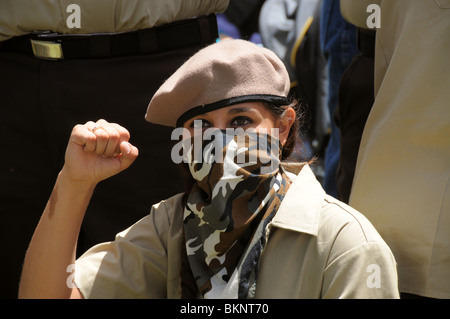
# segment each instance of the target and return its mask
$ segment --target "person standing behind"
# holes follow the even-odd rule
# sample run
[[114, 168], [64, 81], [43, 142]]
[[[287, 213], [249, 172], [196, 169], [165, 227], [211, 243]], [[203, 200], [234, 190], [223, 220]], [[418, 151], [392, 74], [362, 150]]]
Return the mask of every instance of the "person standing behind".
[[[182, 190], [177, 168], [170, 159], [171, 143], [169, 129], [145, 123], [143, 114], [154, 92], [185, 60], [204, 46], [214, 42], [218, 36], [215, 13], [222, 12], [227, 8], [229, 0], [149, 1], [99, 1], [77, 0], [64, 1], [44, 0], [40, 1], [2, 0], [0, 6], [0, 107], [2, 112], [0, 133], [4, 138], [3, 148], [8, 150], [8, 156], [2, 156], [0, 163], [0, 205], [2, 256], [9, 256], [1, 262], [0, 298], [16, 298], [20, 272], [26, 248], [63, 163], [66, 141], [74, 124], [101, 117], [112, 122], [125, 123], [133, 137], [133, 142], [140, 147], [140, 157], [130, 169], [97, 188], [90, 205], [79, 236], [78, 255], [96, 243], [113, 239], [117, 232], [148, 213], [150, 205]], [[152, 166], [151, 170], [139, 169], [143, 166]]]
[[338, 101], [338, 90], [341, 79], [343, 73], [354, 57], [358, 52], [356, 41], [356, 27], [344, 20], [340, 11], [340, 4], [339, 0], [323, 0], [320, 21], [322, 50], [328, 63], [328, 88], [327, 92], [329, 117], [330, 117], [330, 137], [325, 151], [324, 162], [324, 168], [325, 172], [323, 185], [326, 192], [334, 197], [338, 197], [336, 178], [340, 152], [340, 139], [339, 130], [334, 121], [334, 116]]
[[[339, 85], [338, 102], [334, 118], [336, 125], [339, 129], [340, 137], [340, 153], [336, 179], [339, 200], [348, 203], [352, 185], [359, 147], [363, 130], [374, 101], [374, 58], [376, 29], [372, 27], [367, 26], [367, 21], [365, 20], [356, 25], [357, 29], [357, 44], [359, 52], [353, 59], [343, 74]], [[355, 8], [355, 4], [341, 1], [341, 9], [344, 19], [349, 19], [350, 24], [353, 21], [351, 16], [347, 18], [346, 14], [351, 10]], [[365, 13], [367, 5], [363, 9]]]
[[450, 98], [450, 66], [448, 59], [450, 52], [450, 2], [445, 0], [425, 1], [396, 0], [392, 1], [381, 1], [379, 8], [380, 26], [376, 31], [375, 64], [375, 100], [363, 132], [349, 204], [364, 212], [391, 248], [398, 263], [400, 297], [450, 298], [450, 118], [449, 114]]

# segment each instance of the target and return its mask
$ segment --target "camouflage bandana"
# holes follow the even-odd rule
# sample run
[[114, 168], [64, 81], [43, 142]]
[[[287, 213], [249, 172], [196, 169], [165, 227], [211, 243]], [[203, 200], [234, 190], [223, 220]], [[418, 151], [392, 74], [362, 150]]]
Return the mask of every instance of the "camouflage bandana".
[[196, 182], [188, 196], [184, 214], [184, 230], [188, 260], [200, 292], [206, 298], [220, 298], [234, 272], [238, 272], [239, 287], [234, 296], [243, 298], [252, 297], [256, 281], [258, 260], [265, 243], [265, 227], [274, 215], [288, 187], [287, 178], [279, 169], [279, 140], [270, 135], [262, 133], [245, 134], [244, 137], [215, 129], [213, 141], [206, 141], [196, 150], [193, 142], [188, 155], [187, 162], [191, 173]]

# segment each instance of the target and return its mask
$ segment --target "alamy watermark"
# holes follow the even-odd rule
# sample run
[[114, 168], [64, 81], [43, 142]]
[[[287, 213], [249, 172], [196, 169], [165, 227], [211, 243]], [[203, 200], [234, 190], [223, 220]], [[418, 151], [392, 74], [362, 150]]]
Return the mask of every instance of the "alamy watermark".
[[208, 128], [204, 130], [194, 125], [193, 135], [188, 128], [177, 128], [172, 131], [171, 139], [178, 142], [173, 147], [171, 153], [171, 158], [174, 163], [223, 163], [225, 159], [232, 159], [237, 164], [250, 164], [258, 162], [262, 164], [272, 164], [269, 166], [274, 166], [279, 164], [280, 145], [279, 142], [279, 128], [274, 128], [268, 129], [264, 128], [260, 129], [227, 128], [226, 130], [222, 130], [215, 128]]
[[71, 264], [66, 268], [66, 272], [71, 274], [67, 277], [66, 282], [66, 286], [71, 289], [76, 287], [74, 280], [75, 280], [75, 264]]
[[81, 27], [81, 9], [79, 5], [77, 4], [71, 4], [67, 6], [66, 12], [71, 14], [66, 18], [66, 24], [68, 28], [73, 29], [75, 28], [80, 29]]
[[[77, 4], [69, 4], [66, 9], [66, 13], [70, 13], [66, 20], [66, 24], [69, 29], [76, 29], [74, 28], [81, 29], [81, 7]], [[366, 9], [366, 12], [371, 14], [367, 17], [366, 24], [369, 29], [380, 28], [381, 26], [381, 10], [379, 4], [369, 4]]]
[[[366, 285], [369, 289], [380, 288], [381, 288], [381, 267], [377, 264], [371, 264], [367, 266], [366, 271], [366, 272], [371, 274], [367, 277], [366, 281]], [[67, 278], [66, 283], [67, 287], [73, 289], [71, 288], [76, 288], [76, 285], [74, 281], [75, 279], [75, 264], [71, 264], [67, 267], [66, 272], [70, 274]]]
[[381, 288], [381, 268], [379, 265], [375, 264], [371, 264], [366, 268], [366, 272], [371, 273], [368, 277], [366, 281], [366, 284], [368, 288]]
[[367, 17], [366, 22], [366, 24], [369, 29], [372, 29], [377, 28], [375, 29], [381, 28], [381, 10], [379, 5], [375, 4], [371, 4], [367, 6], [366, 11], [368, 13], [372, 13]]

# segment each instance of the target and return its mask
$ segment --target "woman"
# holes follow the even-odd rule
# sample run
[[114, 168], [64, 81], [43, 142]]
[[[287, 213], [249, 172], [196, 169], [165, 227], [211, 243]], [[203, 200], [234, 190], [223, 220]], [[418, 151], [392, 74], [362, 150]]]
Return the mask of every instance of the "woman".
[[[95, 246], [75, 262], [76, 239], [86, 207], [97, 183], [127, 168], [138, 155], [138, 149], [128, 142], [130, 136], [124, 127], [101, 120], [74, 127], [66, 152], [66, 163], [59, 176], [51, 197], [31, 242], [25, 261], [20, 288], [20, 297], [148, 298], [398, 298], [396, 264], [390, 250], [372, 226], [361, 214], [325, 194], [307, 164], [283, 163], [292, 149], [297, 131], [296, 112], [288, 100], [289, 78], [283, 63], [270, 51], [242, 40], [231, 40], [218, 43], [199, 51], [164, 83], [150, 102], [146, 116], [149, 122], [181, 128], [183, 144], [172, 153], [174, 159], [180, 155], [188, 169], [191, 181], [188, 191], [155, 205], [149, 215], [118, 235], [114, 241]], [[75, 286], [70, 272], [75, 268]]]

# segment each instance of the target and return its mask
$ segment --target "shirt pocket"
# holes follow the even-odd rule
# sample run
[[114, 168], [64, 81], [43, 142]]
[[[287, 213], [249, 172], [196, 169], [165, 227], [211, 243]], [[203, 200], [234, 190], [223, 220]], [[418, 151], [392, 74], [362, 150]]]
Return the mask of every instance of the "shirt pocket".
[[445, 9], [449, 9], [450, 7], [450, 0], [435, 0], [436, 3], [440, 8]]

